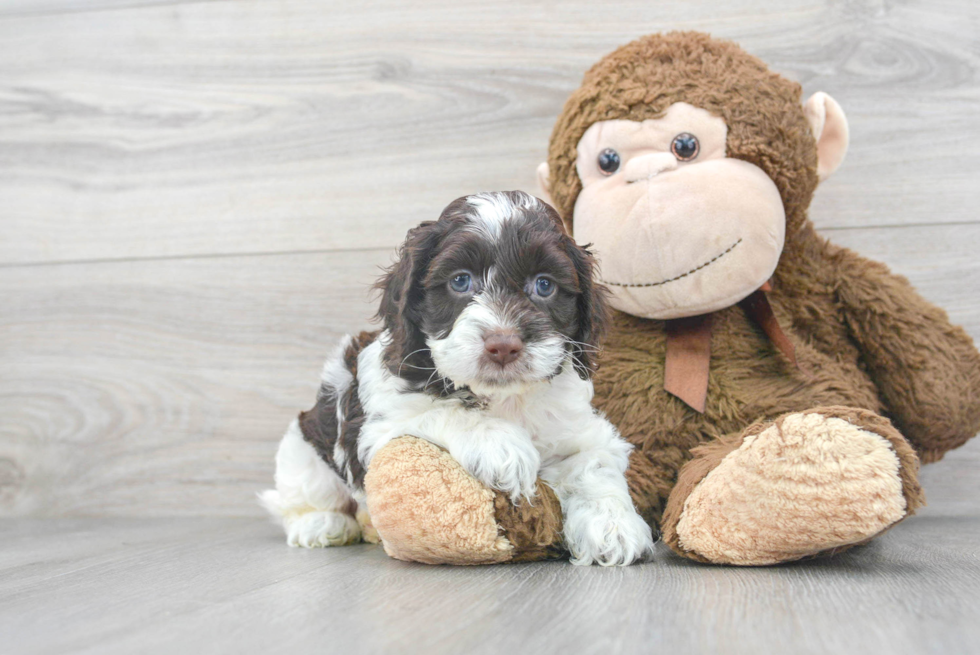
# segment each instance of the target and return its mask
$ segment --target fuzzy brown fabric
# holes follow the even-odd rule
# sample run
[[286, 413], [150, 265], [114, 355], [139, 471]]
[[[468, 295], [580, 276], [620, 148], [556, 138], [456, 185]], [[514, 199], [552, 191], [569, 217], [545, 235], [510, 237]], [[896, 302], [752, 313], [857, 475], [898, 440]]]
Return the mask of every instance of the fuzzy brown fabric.
[[494, 493], [468, 474], [448, 453], [431, 443], [414, 437], [403, 437], [390, 441], [375, 454], [365, 478], [365, 488], [371, 520], [387, 553], [393, 558], [430, 564], [480, 564], [504, 562], [512, 559], [515, 547], [499, 532], [494, 504]]
[[[758, 421], [737, 435], [728, 435], [693, 449], [692, 454], [694, 458], [681, 469], [678, 480], [669, 497], [663, 517], [662, 527], [664, 543], [677, 553], [689, 558], [707, 563], [712, 561], [701, 554], [684, 548], [677, 531], [677, 526], [682, 516], [686, 500], [702, 480], [721, 463], [726, 456], [740, 447], [747, 437], [758, 435], [775, 423], [779, 424], [786, 416], [782, 416], [773, 421]], [[857, 427], [880, 436], [888, 441], [897, 458], [905, 506], [904, 520], [925, 504], [925, 496], [917, 478], [919, 459], [909, 444], [887, 419], [869, 411], [847, 407], [822, 407], [809, 411], [823, 416], [842, 419]], [[843, 545], [811, 553], [806, 557], [821, 557], [830, 556], [867, 542], [870, 538], [857, 543]]]
[[738, 435], [727, 435], [697, 447], [690, 454], [694, 457], [680, 469], [677, 481], [671, 491], [663, 512], [661, 534], [663, 542], [676, 552], [686, 557], [707, 563], [708, 559], [695, 552], [688, 551], [682, 547], [676, 528], [681, 518], [686, 500], [702, 480], [721, 463], [724, 458], [739, 447], [747, 436], [758, 434], [770, 423], [761, 421], [754, 424]]
[[562, 513], [559, 501], [553, 490], [539, 480], [538, 493], [533, 505], [524, 502], [515, 506], [506, 495], [498, 491], [495, 496], [494, 507], [497, 524], [507, 539], [513, 546], [511, 562], [517, 562], [546, 559], [555, 559], [567, 557], [568, 553], [562, 546]]
[[[598, 120], [657, 118], [674, 102], [686, 102], [723, 118], [728, 126], [727, 155], [759, 166], [775, 182], [786, 208], [786, 243], [774, 276], [769, 300], [780, 325], [793, 345], [801, 368], [794, 367], [775, 347], [758, 325], [737, 305], [714, 313], [708, 393], [704, 413], [698, 413], [664, 390], [665, 323], [615, 312], [595, 379], [595, 403], [635, 447], [627, 477], [632, 497], [643, 517], [654, 526], [663, 525], [669, 543], [677, 549], [675, 529], [685, 500], [703, 478], [743, 441], [744, 435], [783, 415], [827, 408], [888, 439], [899, 459], [901, 481], [909, 512], [922, 503], [915, 456], [929, 463], [976, 435], [980, 428], [980, 355], [963, 329], [951, 325], [945, 313], [920, 297], [905, 279], [891, 274], [885, 266], [827, 242], [816, 233], [805, 214], [817, 182], [817, 147], [800, 102], [800, 86], [782, 78], [734, 44], [691, 32], [647, 36], [620, 48], [596, 64], [565, 105], [553, 131], [549, 152], [550, 194], [566, 225], [574, 231], [574, 208], [581, 186], [575, 168], [576, 146], [587, 128]], [[551, 506], [542, 504], [519, 515], [533, 524], [535, 513], [548, 514]], [[551, 533], [528, 527], [541, 553], [551, 552], [539, 536]], [[694, 458], [677, 487], [681, 468]], [[827, 554], [817, 547], [810, 555]]]
[[[596, 382], [596, 403], [636, 447], [628, 477], [635, 503], [646, 519], [658, 525], [679, 470], [698, 445], [720, 440], [703, 453], [722, 452], [750, 425], [788, 413], [829, 406], [849, 406], [888, 416], [925, 462], [935, 461], [980, 431], [980, 357], [967, 333], [951, 325], [945, 313], [920, 297], [905, 279], [892, 275], [886, 267], [821, 239], [805, 216], [816, 181], [816, 144], [801, 109], [799, 85], [780, 78], [735, 45], [693, 32], [646, 36], [619, 49], [595, 65], [566, 104], [553, 132], [549, 153], [552, 196], [564, 219], [574, 228], [573, 208], [581, 186], [574, 168], [577, 141], [590, 125], [598, 120], [656, 118], [673, 102], [684, 101], [722, 116], [729, 126], [728, 155], [758, 165], [775, 181], [787, 209], [787, 240], [769, 297], [777, 318], [796, 348], [802, 371], [794, 368], [737, 305], [715, 313], [707, 408], [701, 415], [664, 391], [665, 323], [617, 313], [607, 337]], [[914, 466], [902, 468], [915, 478]]]
[[366, 475], [365, 483], [371, 522], [387, 553], [393, 558], [430, 564], [485, 564], [561, 558], [568, 556], [562, 545], [562, 516], [560, 504], [554, 492], [542, 482], [538, 481], [538, 495], [532, 505], [525, 502], [515, 507], [503, 493], [491, 491], [470, 475], [445, 451], [428, 441], [407, 436], [390, 441], [376, 454]]
[[738, 306], [716, 312], [707, 407], [700, 415], [663, 390], [665, 343], [664, 323], [616, 313], [596, 379], [596, 403], [636, 447], [628, 476], [635, 503], [647, 519], [657, 523], [681, 466], [690, 458], [692, 449], [710, 440], [741, 433], [745, 426], [790, 412], [825, 406], [850, 406], [889, 416], [925, 462], [938, 460], [948, 449], [960, 445], [980, 431], [980, 358], [964, 331], [949, 324], [943, 312], [922, 300], [903, 279], [888, 274], [885, 267], [825, 242], [807, 224], [798, 234], [797, 258], [782, 263], [770, 299], [777, 317], [794, 344], [802, 370], [794, 369]]
[[[797, 147], [802, 140], [813, 141], [808, 124], [800, 107], [801, 86], [770, 71], [762, 61], [744, 52], [736, 44], [691, 31], [645, 36], [624, 46], [599, 61], [586, 73], [582, 85], [568, 98], [552, 133], [549, 151], [550, 193], [561, 216], [571, 228], [573, 206], [582, 187], [575, 168], [576, 146], [587, 129], [595, 122], [614, 119], [643, 120], [661, 117], [671, 104], [683, 101], [722, 117], [728, 126], [727, 156], [745, 160], [764, 170], [778, 187], [788, 216], [787, 234], [791, 234], [802, 225], [804, 213], [818, 182], [816, 149]], [[786, 112], [786, 106], [795, 106], [798, 111]]]

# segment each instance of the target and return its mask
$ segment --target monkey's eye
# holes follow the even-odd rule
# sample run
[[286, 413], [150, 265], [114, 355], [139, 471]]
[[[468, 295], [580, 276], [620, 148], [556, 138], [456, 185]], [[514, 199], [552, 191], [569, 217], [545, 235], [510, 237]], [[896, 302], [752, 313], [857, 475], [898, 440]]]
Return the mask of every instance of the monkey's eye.
[[462, 294], [470, 292], [472, 289], [472, 277], [469, 273], [461, 272], [456, 274], [450, 279], [449, 286], [454, 292]]
[[611, 175], [619, 169], [621, 162], [620, 156], [614, 149], [606, 148], [598, 155], [597, 162], [599, 168], [604, 175]]
[[671, 150], [677, 159], [683, 161], [688, 161], [693, 159], [699, 154], [699, 143], [697, 138], [693, 135], [689, 133], [682, 133], [674, 137], [671, 146]]
[[534, 281], [534, 293], [542, 298], [546, 298], [550, 296], [555, 292], [557, 285], [554, 281], [547, 277], [543, 276], [539, 276]]

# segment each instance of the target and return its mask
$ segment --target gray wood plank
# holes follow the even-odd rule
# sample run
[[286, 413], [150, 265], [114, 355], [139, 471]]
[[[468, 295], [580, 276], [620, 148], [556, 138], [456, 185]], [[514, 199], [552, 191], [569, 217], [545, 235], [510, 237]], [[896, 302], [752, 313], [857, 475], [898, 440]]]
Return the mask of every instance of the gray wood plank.
[[[470, 0], [424, 4], [387, 0], [365, 6], [285, 0], [281, 2], [122, 3], [100, 0], [73, 6], [114, 9], [0, 19], [0, 204], [4, 209], [0, 264], [213, 254], [387, 247], [411, 225], [434, 216], [451, 198], [477, 190], [507, 188], [536, 191], [533, 170], [543, 156], [555, 115], [588, 66], [612, 48], [643, 33], [677, 28], [706, 30], [737, 41], [801, 83], [807, 93], [824, 89], [840, 100], [851, 119], [853, 140], [850, 158], [819, 194], [813, 212], [824, 227], [975, 222], [980, 190], [973, 179], [980, 162], [980, 93], [978, 32], [980, 5], [962, 0], [866, 4], [798, 0], [786, 3], [635, 0], [597, 9], [594, 2], [546, 4]], [[22, 13], [25, 3], [14, 2], [7, 9]], [[42, 6], [67, 9], [68, 4], [51, 1]]]
[[372, 327], [368, 320], [376, 308], [368, 289], [380, 265], [390, 260], [387, 250], [308, 255], [141, 262], [6, 269], [0, 271], [5, 310], [0, 318], [0, 358], [4, 363], [0, 391], [0, 511], [49, 515], [88, 513], [251, 513], [253, 493], [269, 480], [276, 443], [293, 415], [312, 404], [323, 360], [343, 333]]
[[235, 0], [4, 0], [0, 5], [0, 20], [78, 13], [108, 12], [131, 9], [141, 7], [156, 7], [190, 3], [230, 1]]
[[915, 516], [869, 545], [828, 560], [757, 569], [705, 566], [679, 559], [660, 547], [654, 562], [622, 569], [581, 568], [562, 562], [468, 568], [415, 565], [388, 559], [378, 546], [360, 546], [311, 551], [287, 548], [274, 526], [246, 519], [101, 519], [0, 521], [0, 628], [7, 652], [28, 653], [320, 652], [481, 653], [836, 653], [973, 653], [980, 635], [976, 600], [980, 587], [980, 507], [956, 517]]
[[[74, 264], [0, 268], [0, 361], [0, 515], [258, 515], [252, 494], [270, 483], [276, 442], [290, 419], [313, 402], [320, 366], [340, 334], [365, 328], [375, 307], [368, 290], [379, 265], [389, 262], [389, 250], [353, 252]], [[836, 230], [834, 240], [889, 263], [912, 280], [928, 298], [943, 305], [975, 338], [980, 337], [980, 264], [972, 249], [980, 240], [980, 225]], [[980, 445], [971, 445], [939, 465], [927, 488], [933, 498], [980, 497]]]

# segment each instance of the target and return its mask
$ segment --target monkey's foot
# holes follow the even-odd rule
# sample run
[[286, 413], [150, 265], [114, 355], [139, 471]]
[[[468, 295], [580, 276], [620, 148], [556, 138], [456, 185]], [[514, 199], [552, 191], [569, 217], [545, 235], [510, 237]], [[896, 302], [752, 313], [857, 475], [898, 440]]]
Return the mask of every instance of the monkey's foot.
[[681, 469], [678, 481], [669, 498], [663, 520], [664, 541], [677, 553], [704, 562], [740, 565], [764, 565], [835, 553], [871, 539], [906, 517], [925, 502], [917, 477], [919, 462], [911, 446], [886, 419], [868, 411], [844, 407], [830, 407], [783, 415], [775, 420], [756, 423], [732, 438], [723, 438], [695, 449], [695, 458]]
[[561, 545], [562, 525], [561, 507], [553, 491], [538, 480], [538, 494], [532, 506], [525, 502], [515, 507], [505, 494], [489, 489], [463, 469], [448, 453], [427, 441], [412, 437], [401, 437], [384, 446], [373, 458], [365, 479], [365, 487], [371, 522], [387, 553], [393, 558], [432, 564], [482, 564], [554, 558], [566, 555]]
[[361, 529], [361, 537], [364, 542], [375, 544], [380, 543], [380, 538], [372, 523], [371, 518], [367, 510], [359, 508], [355, 514], [355, 518]]

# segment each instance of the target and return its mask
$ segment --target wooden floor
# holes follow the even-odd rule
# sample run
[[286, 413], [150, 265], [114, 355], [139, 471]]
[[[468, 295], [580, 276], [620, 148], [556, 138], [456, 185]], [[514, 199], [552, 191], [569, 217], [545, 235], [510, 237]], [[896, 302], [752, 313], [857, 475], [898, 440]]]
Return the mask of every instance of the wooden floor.
[[922, 472], [930, 507], [872, 545], [834, 560], [755, 570], [704, 567], [661, 554], [654, 563], [622, 570], [582, 569], [560, 562], [473, 569], [431, 568], [396, 563], [371, 546], [312, 552], [289, 549], [256, 507], [254, 494], [270, 484], [276, 442], [290, 419], [313, 402], [322, 360], [343, 332], [364, 329], [375, 307], [367, 289], [409, 227], [436, 215], [455, 196], [493, 188], [537, 191], [534, 173], [563, 102], [592, 62], [626, 41], [653, 31], [694, 28], [736, 41], [803, 86], [804, 96], [823, 90], [837, 98], [851, 122], [851, 150], [839, 172], [819, 187], [809, 215], [824, 235], [904, 274], [977, 340], [980, 336], [980, 4], [974, 0], [641, 0], [544, 2], [464, 0], [0, 0], [0, 653], [522, 652], [768, 653], [980, 653], [980, 441], [975, 441]]
[[780, 654], [791, 653], [960, 655], [979, 652], [980, 518], [915, 516], [871, 545], [828, 560], [757, 569], [707, 567], [674, 557], [661, 548], [655, 562], [626, 568], [575, 567], [563, 561], [473, 568], [408, 564], [387, 558], [379, 547], [366, 545], [322, 550], [290, 549], [272, 525], [248, 519], [18, 519], [0, 523], [0, 651], [9, 654], [48, 653], [421, 653], [672, 653]]

